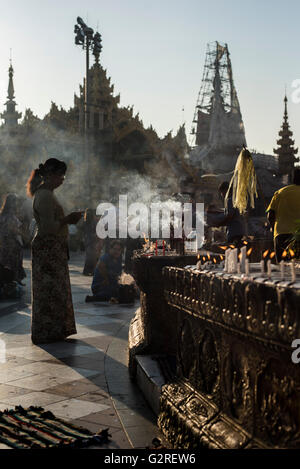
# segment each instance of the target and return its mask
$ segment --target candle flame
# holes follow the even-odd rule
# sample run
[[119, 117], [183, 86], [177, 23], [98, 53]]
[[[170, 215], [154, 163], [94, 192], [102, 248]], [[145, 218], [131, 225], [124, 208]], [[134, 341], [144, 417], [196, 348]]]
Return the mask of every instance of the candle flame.
[[200, 254], [198, 254], [197, 258], [199, 261], [200, 257]]
[[238, 260], [240, 261], [242, 257], [242, 256], [241, 252], [238, 256]]
[[264, 259], [268, 256], [269, 250], [270, 249], [266, 250], [263, 254], [263, 257]]
[[222, 254], [220, 257], [221, 262], [222, 261], [224, 260], [224, 256]]
[[251, 252], [252, 254], [253, 248], [252, 247], [250, 248], [249, 249], [246, 254], [248, 255], [246, 256], [250, 256]]
[[276, 253], [273, 251], [272, 253], [271, 251], [270, 258], [271, 259], [273, 259], [275, 257]]
[[248, 245], [248, 242], [247, 241], [243, 241], [243, 242], [244, 245]]
[[228, 246], [219, 246], [220, 249], [224, 250], [224, 251], [228, 249]]
[[209, 261], [211, 258], [210, 254], [207, 254], [209, 255], [207, 256]]
[[235, 249], [235, 246], [233, 245], [229, 245], [230, 248]]
[[216, 265], [217, 263], [217, 262], [216, 258], [213, 258], [213, 261]]
[[294, 258], [295, 257], [295, 253], [290, 247], [289, 251], [291, 258]]
[[285, 249], [282, 254], [282, 258], [283, 258], [287, 257], [288, 253]]
[[155, 247], [155, 245], [152, 241], [149, 246], [149, 247], [148, 251], [151, 252], [153, 252]]
[[144, 233], [142, 233], [144, 238], [145, 243], [148, 244], [149, 243], [149, 239], [146, 238], [146, 234]]

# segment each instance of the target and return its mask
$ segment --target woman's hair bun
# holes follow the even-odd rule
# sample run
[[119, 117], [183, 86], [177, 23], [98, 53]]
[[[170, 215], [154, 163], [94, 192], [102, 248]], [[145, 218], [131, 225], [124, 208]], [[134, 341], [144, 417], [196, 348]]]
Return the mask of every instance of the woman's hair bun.
[[39, 164], [39, 166], [36, 170], [36, 174], [40, 175], [38, 176], [43, 176], [45, 171], [44, 164]]
[[39, 167], [35, 169], [35, 173], [38, 177], [43, 178], [44, 178], [49, 174], [60, 172], [65, 173], [67, 168], [67, 165], [62, 161], [53, 158], [47, 160], [43, 165], [43, 163], [39, 164]]

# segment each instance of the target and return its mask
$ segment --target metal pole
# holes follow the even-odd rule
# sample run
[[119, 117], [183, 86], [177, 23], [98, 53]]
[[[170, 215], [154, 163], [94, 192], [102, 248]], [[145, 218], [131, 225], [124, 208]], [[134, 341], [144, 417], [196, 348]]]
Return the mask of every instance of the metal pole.
[[91, 192], [90, 173], [89, 150], [89, 134], [88, 136], [89, 130], [89, 56], [90, 40], [86, 35], [86, 76], [85, 99], [85, 149], [86, 169], [87, 187], [88, 191], [87, 198], [89, 206], [91, 201]]
[[86, 35], [86, 78], [85, 97], [85, 132], [87, 135], [88, 129], [88, 121], [89, 119], [88, 115], [88, 111], [89, 87], [89, 52], [90, 42], [88, 37]]

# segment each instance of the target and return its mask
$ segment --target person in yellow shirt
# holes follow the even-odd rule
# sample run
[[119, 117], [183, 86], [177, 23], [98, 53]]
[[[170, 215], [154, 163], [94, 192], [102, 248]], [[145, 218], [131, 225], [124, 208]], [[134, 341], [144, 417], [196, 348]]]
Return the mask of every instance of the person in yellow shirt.
[[291, 240], [292, 236], [300, 222], [300, 169], [298, 168], [294, 170], [294, 175], [293, 184], [286, 186], [275, 192], [267, 211], [268, 220], [272, 228], [274, 235], [274, 246], [276, 254], [277, 262], [281, 261], [283, 252], [288, 246]]

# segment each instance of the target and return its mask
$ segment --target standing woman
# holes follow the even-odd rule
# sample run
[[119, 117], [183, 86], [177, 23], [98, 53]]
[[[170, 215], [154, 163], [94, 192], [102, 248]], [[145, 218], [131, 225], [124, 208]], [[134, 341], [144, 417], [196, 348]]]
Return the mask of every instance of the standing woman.
[[53, 191], [63, 183], [67, 166], [63, 161], [51, 158], [32, 172], [27, 184], [27, 194], [33, 198], [33, 212], [37, 227], [36, 234], [32, 242], [32, 342], [36, 344], [54, 342], [63, 340], [70, 335], [76, 334], [76, 330], [68, 267], [68, 224], [76, 224], [81, 217], [81, 212], [73, 212], [65, 217], [64, 211], [54, 195]]
[[0, 212], [0, 264], [13, 272], [13, 279], [21, 284], [21, 281], [26, 275], [22, 265], [23, 261], [23, 244], [21, 234], [21, 226], [22, 224], [18, 217], [17, 208], [17, 197], [15, 193], [11, 193], [6, 196]]

